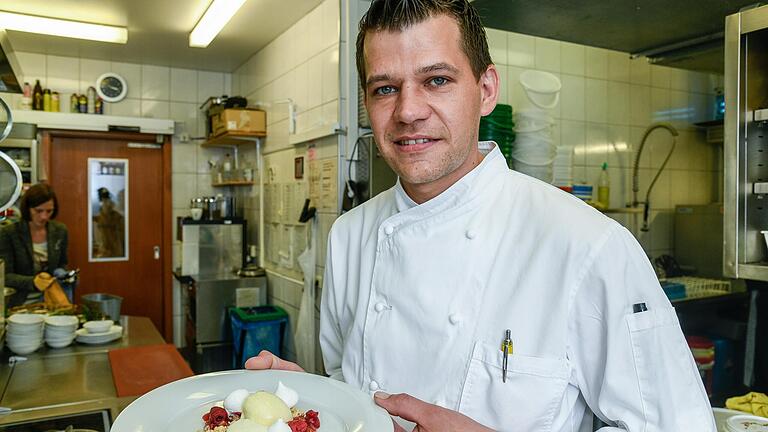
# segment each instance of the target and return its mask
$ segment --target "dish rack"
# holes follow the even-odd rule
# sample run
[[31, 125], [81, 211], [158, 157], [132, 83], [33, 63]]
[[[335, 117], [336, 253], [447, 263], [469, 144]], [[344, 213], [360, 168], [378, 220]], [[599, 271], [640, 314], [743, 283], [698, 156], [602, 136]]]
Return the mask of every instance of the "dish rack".
[[731, 293], [731, 281], [686, 276], [667, 278], [664, 281], [681, 284], [685, 287], [685, 296], [681, 300], [716, 296], [725, 295]]

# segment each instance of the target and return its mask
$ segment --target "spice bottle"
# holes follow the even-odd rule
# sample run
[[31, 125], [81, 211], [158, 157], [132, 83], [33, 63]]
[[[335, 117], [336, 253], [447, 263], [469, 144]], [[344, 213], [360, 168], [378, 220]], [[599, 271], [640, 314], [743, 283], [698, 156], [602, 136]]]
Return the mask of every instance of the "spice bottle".
[[95, 113], [95, 108], [96, 92], [95, 88], [91, 86], [87, 90], [87, 113], [91, 113], [91, 114]]
[[42, 88], [38, 79], [35, 84], [32, 96], [33, 100], [33, 110], [43, 110], [43, 93]]
[[73, 93], [70, 98], [70, 112], [73, 113], [78, 113], [79, 111], [79, 98], [77, 94]]
[[56, 112], [60, 112], [60, 97], [58, 92], [52, 92], [51, 95], [51, 111]]
[[43, 95], [43, 111], [51, 111], [51, 93], [49, 89], [45, 89]]
[[79, 96], [78, 101], [78, 108], [80, 113], [87, 113], [88, 109], [88, 101], [85, 95], [84, 94]]

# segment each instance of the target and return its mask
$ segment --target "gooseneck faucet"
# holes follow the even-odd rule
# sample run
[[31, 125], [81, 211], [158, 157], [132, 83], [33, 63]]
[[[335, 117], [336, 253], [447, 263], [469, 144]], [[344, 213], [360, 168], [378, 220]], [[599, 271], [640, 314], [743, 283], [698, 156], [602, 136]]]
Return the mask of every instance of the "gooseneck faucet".
[[639, 189], [639, 162], [648, 136], [655, 130], [661, 128], [666, 129], [672, 136], [672, 143], [668, 153], [655, 176], [652, 180], [646, 192], [643, 211], [643, 224], [641, 230], [645, 232], [649, 230], [648, 224], [649, 210], [650, 205], [649, 200], [651, 191], [670, 158], [676, 145], [676, 138], [679, 134], [677, 130], [671, 124], [664, 122], [652, 123], [646, 130], [642, 138], [634, 161], [632, 179], [632, 188], [633, 194], [632, 207], [637, 207], [639, 203], [637, 196]]

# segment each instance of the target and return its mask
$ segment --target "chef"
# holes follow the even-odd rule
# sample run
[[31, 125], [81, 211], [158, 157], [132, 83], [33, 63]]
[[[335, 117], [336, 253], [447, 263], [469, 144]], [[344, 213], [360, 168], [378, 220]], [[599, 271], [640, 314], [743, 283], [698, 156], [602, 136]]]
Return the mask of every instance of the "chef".
[[[510, 170], [494, 142], [477, 142], [479, 119], [495, 108], [500, 84], [478, 15], [466, 0], [375, 0], [361, 22], [357, 46], [357, 65], [378, 150], [399, 177], [396, 186], [340, 217], [331, 229], [322, 297], [320, 341], [328, 375], [374, 394], [376, 402], [394, 415], [417, 424], [417, 431], [476, 430], [552, 431], [592, 431], [592, 412], [609, 425], [600, 431], [716, 431], [708, 399], [674, 311], [660, 287], [644, 251], [626, 229], [575, 198], [547, 184]], [[301, 370], [298, 366], [264, 352], [248, 361], [245, 367]]]
[[[43, 293], [51, 284], [51, 275], [66, 274], [65, 268], [67, 264], [68, 231], [65, 225], [54, 220], [58, 214], [59, 206], [57, 196], [49, 184], [39, 183], [30, 187], [21, 198], [21, 220], [0, 228], [0, 260], [5, 261], [5, 284], [17, 290], [7, 305], [11, 307], [29, 303], [41, 302], [44, 298]], [[71, 301], [72, 291], [68, 289], [67, 294]], [[41, 276], [44, 281], [36, 280], [36, 276]]]

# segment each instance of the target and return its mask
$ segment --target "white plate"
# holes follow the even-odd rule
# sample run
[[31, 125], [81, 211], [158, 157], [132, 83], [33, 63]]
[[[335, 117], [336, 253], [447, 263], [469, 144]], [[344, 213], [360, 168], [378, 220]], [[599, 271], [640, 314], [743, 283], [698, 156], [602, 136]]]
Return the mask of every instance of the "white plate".
[[113, 325], [109, 331], [107, 332], [97, 334], [89, 333], [86, 329], [82, 328], [76, 331], [76, 340], [81, 343], [90, 344], [100, 344], [110, 342], [120, 338], [123, 330], [121, 326]]
[[279, 381], [297, 391], [300, 399], [297, 408], [304, 411], [311, 409], [319, 412], [320, 426], [319, 432], [393, 432], [393, 423], [387, 412], [373, 403], [372, 396], [344, 383], [314, 374], [270, 370], [264, 371], [234, 370], [194, 376], [164, 385], [138, 398], [119, 414], [112, 427], [110, 432], [194, 432], [203, 430], [204, 424], [201, 417], [216, 403], [221, 402], [230, 392], [245, 387], [249, 392], [264, 391], [274, 392]]

